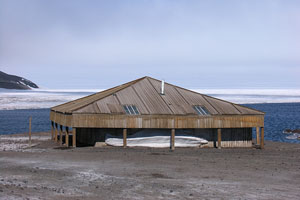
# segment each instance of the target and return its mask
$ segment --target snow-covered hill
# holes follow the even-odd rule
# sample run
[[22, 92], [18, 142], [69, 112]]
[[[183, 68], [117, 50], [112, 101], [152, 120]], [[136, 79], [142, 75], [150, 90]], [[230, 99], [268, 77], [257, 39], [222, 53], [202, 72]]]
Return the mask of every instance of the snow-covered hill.
[[1, 71], [0, 72], [0, 88], [11, 89], [15, 89], [28, 90], [32, 88], [38, 88], [38, 86], [34, 83], [24, 78], [18, 76], [12, 75], [7, 74]]

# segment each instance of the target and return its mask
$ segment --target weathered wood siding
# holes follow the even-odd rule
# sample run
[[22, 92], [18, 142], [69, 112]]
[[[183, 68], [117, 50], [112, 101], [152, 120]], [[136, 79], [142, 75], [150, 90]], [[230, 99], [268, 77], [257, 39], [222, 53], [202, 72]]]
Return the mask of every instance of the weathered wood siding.
[[50, 111], [50, 120], [61, 125], [65, 126], [74, 127], [73, 124], [73, 116], [70, 114], [64, 114], [52, 111]]
[[67, 115], [51, 111], [50, 116], [50, 120], [55, 122], [61, 125], [82, 128], [174, 128], [178, 129], [187, 128], [231, 128], [264, 127], [264, 115], [224, 115], [204, 116], [206, 117], [191, 115], [192, 116], [171, 115], [138, 115], [132, 116], [124, 115], [102, 114], [79, 114]]
[[264, 127], [264, 121], [263, 116], [223, 116], [225, 115], [219, 116], [200, 117], [190, 116], [178, 116], [146, 115], [142, 116], [106, 115], [83, 115], [85, 114], [78, 115], [74, 114], [73, 119], [72, 126], [75, 127], [98, 128], [178, 128], [232, 128], [259, 127]]

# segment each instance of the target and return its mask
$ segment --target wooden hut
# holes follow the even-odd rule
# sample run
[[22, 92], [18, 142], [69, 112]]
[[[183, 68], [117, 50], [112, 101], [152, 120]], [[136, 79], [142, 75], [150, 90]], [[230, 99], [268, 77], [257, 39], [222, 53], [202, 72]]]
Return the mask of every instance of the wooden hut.
[[208, 146], [213, 147], [252, 147], [252, 129], [256, 127], [257, 140], [256, 142], [262, 149], [264, 145], [264, 112], [215, 98], [189, 90], [149, 77], [144, 77], [95, 94], [62, 104], [51, 108], [50, 117], [52, 128], [52, 135], [54, 140], [58, 141], [58, 135], [60, 135], [59, 140], [62, 145], [63, 142], [62, 137], [65, 136], [65, 144], [69, 146], [70, 127], [72, 127], [72, 147], [84, 141], [93, 145], [97, 141], [103, 141], [106, 133], [122, 134], [125, 148], [127, 135], [142, 129], [170, 129], [171, 148], [174, 149], [174, 142], [176, 130], [181, 129], [191, 130], [194, 135], [200, 136], [209, 141]]

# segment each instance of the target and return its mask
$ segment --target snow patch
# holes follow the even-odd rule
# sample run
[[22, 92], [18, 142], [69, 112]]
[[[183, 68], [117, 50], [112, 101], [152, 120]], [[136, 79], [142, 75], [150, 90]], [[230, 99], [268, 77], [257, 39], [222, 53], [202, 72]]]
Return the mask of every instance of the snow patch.
[[1, 141], [0, 150], [1, 151], [22, 151], [24, 149], [29, 148], [29, 145], [28, 144], [20, 143], [3, 142], [2, 143]]
[[[170, 147], [170, 136], [154, 136], [150, 137], [143, 137], [131, 138], [127, 138], [127, 146], [132, 147], [146, 147], [165, 148]], [[175, 136], [175, 147], [198, 147], [202, 145], [203, 144], [207, 144], [208, 142], [207, 140], [200, 138], [189, 136]], [[117, 138], [109, 138], [105, 140], [105, 143], [112, 146], [123, 146], [123, 139]]]
[[[162, 130], [143, 130], [138, 132], [133, 135], [130, 135], [127, 139], [127, 146], [132, 147], [146, 147], [165, 148], [170, 147], [171, 140], [170, 131]], [[204, 144], [206, 144], [209, 142], [207, 140], [197, 137], [189, 135], [189, 132], [187, 131], [178, 130], [175, 136], [175, 147], [198, 147]], [[106, 138], [105, 143], [112, 146], [123, 146], [123, 138], [118, 138], [111, 135], [107, 134]]]
[[288, 136], [286, 136], [286, 139], [295, 140], [295, 139], [299, 139], [300, 141], [300, 134], [298, 133], [294, 133]]
[[[29, 139], [29, 137], [21, 136], [22, 137], [12, 136], [0, 136], [0, 140], [1, 142], [4, 141], [8, 141], [21, 142], [28, 141]], [[34, 140], [45, 141], [50, 139], [50, 137], [48, 136], [32, 136], [31, 139]]]

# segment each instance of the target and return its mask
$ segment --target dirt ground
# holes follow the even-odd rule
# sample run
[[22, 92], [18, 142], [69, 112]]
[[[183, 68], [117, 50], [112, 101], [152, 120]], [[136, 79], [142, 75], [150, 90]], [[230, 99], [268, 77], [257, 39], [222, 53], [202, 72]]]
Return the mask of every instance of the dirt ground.
[[0, 136], [0, 199], [142, 199], [299, 199], [300, 193], [299, 187], [300, 183], [300, 144], [294, 144], [271, 142], [266, 141], [264, 150], [249, 148], [214, 149], [210, 148], [178, 148], [173, 152], [168, 149], [138, 148], [103, 147], [99, 148], [92, 147], [72, 148], [61, 147], [49, 139], [49, 133], [38, 133], [33, 136], [33, 147], [28, 149], [27, 138], [22, 135]]

